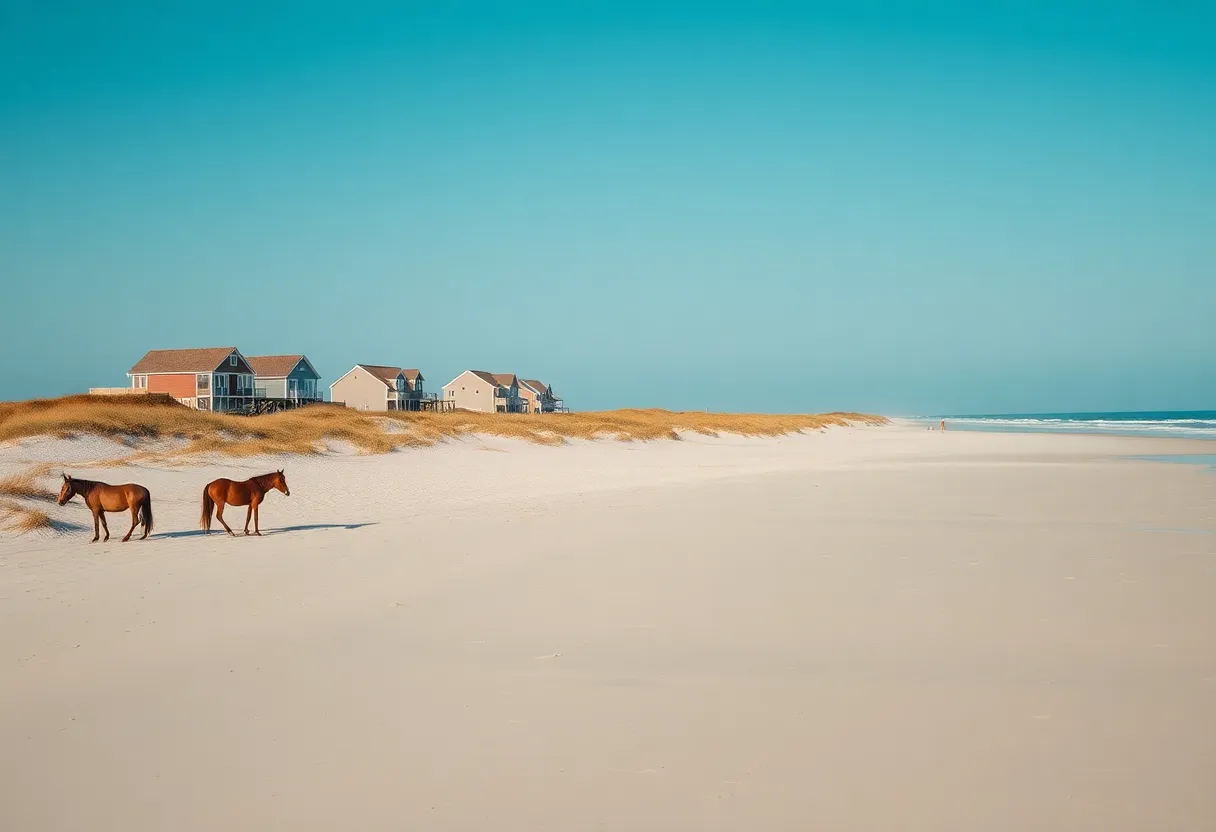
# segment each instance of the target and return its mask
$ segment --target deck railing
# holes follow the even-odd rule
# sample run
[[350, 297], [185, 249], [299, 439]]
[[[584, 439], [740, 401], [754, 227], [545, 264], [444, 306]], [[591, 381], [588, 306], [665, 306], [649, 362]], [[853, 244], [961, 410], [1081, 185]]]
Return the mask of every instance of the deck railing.
[[268, 399], [270, 398], [288, 400], [311, 401], [323, 401], [323, 396], [321, 391], [317, 391], [313, 393], [308, 393], [300, 391], [293, 391], [289, 390], [284, 396], [269, 396], [267, 392], [267, 388], [255, 388], [253, 397], [257, 399]]

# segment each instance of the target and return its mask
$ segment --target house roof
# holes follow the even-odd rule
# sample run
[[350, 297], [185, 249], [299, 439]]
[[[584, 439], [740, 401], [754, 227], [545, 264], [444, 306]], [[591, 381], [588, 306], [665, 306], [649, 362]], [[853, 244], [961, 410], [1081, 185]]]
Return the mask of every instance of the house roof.
[[361, 367], [391, 388], [395, 388], [396, 377], [403, 372], [401, 368], [381, 365], [361, 364], [355, 365]]
[[548, 386], [538, 380], [520, 379], [521, 383], [527, 386], [537, 393], [542, 395], [549, 390]]
[[162, 350], [151, 350], [130, 369], [129, 374], [188, 373], [211, 373], [233, 353], [237, 351], [235, 347], [219, 347], [213, 348]]
[[514, 374], [497, 374], [486, 371], [469, 369], [462, 372], [446, 385], [445, 388], [450, 386], [466, 374], [470, 374], [492, 386], [510, 386], [511, 382], [517, 378]]
[[419, 379], [425, 380], [418, 369], [413, 369], [404, 368], [401, 371], [405, 376], [408, 381], [413, 382]]
[[471, 373], [490, 384], [497, 386], [499, 383], [494, 375], [494, 374], [484, 371], [476, 370], [468, 370], [467, 372]]
[[294, 355], [252, 356], [245, 358], [257, 376], [267, 378], [276, 378], [285, 377], [291, 373], [299, 362], [305, 357], [301, 354]]

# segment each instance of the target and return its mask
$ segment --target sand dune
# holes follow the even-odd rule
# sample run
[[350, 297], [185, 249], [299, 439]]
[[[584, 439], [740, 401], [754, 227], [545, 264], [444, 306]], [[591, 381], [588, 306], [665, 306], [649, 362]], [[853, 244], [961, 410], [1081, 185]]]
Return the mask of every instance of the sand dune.
[[887, 423], [882, 417], [853, 413], [803, 414], [750, 414], [679, 412], [656, 409], [623, 409], [610, 411], [548, 414], [504, 414], [463, 411], [370, 413], [341, 407], [322, 405], [254, 417], [206, 412], [183, 407], [166, 396], [82, 395], [52, 399], [0, 403], [0, 443], [39, 437], [75, 438], [83, 436], [141, 445], [140, 460], [170, 463], [207, 454], [239, 456], [315, 454], [335, 445], [369, 453], [385, 453], [401, 448], [428, 447], [440, 442], [479, 434], [521, 440], [544, 445], [559, 445], [568, 440], [607, 438], [621, 440], [677, 439], [683, 434], [714, 435], [777, 436], [830, 427]]
[[[188, 466], [73, 467], [72, 474], [148, 484], [156, 501], [157, 534], [149, 541], [88, 546], [84, 508], [40, 503], [61, 531], [0, 536], [0, 828], [17, 830], [370, 829], [503, 830], [572, 829], [1159, 830], [1216, 827], [1216, 649], [1216, 477], [1196, 467], [1139, 461], [1140, 454], [1210, 451], [1205, 443], [1108, 437], [938, 433], [892, 425], [770, 438], [687, 435], [684, 442], [570, 442], [562, 448], [473, 435], [402, 453], [200, 460]], [[272, 495], [261, 511], [264, 539], [203, 538], [196, 529], [202, 486], [212, 477], [256, 474], [285, 465], [293, 496]], [[0, 451], [0, 477], [54, 461], [101, 461], [133, 450], [104, 440], [25, 439]]]

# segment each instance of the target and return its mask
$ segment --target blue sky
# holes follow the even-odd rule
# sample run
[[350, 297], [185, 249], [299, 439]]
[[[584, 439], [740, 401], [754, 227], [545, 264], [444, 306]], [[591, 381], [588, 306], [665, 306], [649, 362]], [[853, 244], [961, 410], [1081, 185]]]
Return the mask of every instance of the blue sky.
[[0, 11], [0, 398], [56, 395], [116, 383], [147, 348], [235, 344], [248, 354], [305, 351], [329, 382], [358, 361], [420, 366], [434, 390], [465, 367], [514, 372], [547, 380], [577, 409], [635, 406], [787, 411], [853, 408], [903, 414], [1216, 407], [1216, 22], [1213, 4], [1099, 2], [917, 3], [318, 3], [77, 3], [8, 1]]

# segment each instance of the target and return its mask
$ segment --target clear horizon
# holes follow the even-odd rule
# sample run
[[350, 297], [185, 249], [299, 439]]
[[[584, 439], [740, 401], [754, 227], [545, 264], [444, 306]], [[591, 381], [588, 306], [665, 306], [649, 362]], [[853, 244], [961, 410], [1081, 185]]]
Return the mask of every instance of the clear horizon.
[[1216, 12], [1205, 6], [1062, 2], [935, 3], [308, 3], [257, 3], [6, 4], [0, 15], [0, 363], [0, 399], [23, 399], [125, 384], [125, 371], [149, 349], [234, 345], [247, 355], [305, 352], [329, 385], [357, 361], [420, 367], [433, 391], [466, 368], [514, 372], [549, 382], [577, 411], [626, 406], [771, 412], [850, 410], [897, 414], [1025, 414], [1216, 409], [1216, 164]]

